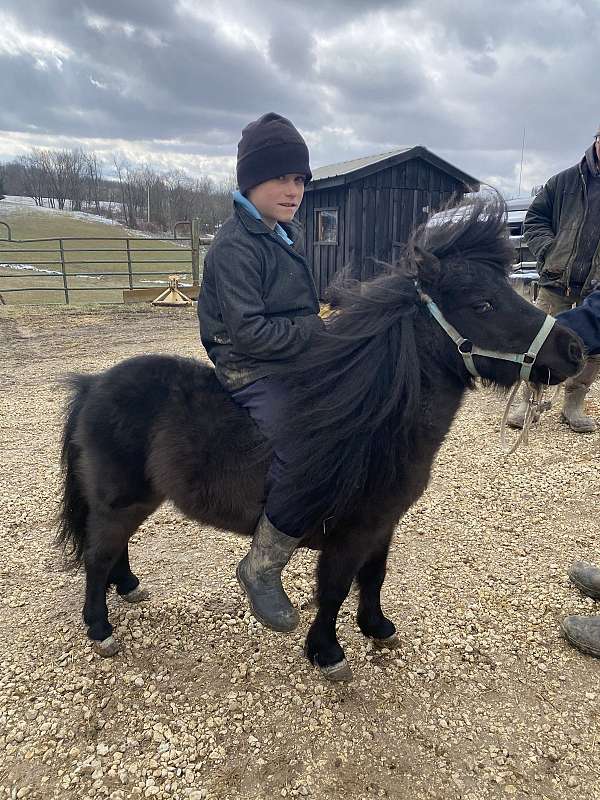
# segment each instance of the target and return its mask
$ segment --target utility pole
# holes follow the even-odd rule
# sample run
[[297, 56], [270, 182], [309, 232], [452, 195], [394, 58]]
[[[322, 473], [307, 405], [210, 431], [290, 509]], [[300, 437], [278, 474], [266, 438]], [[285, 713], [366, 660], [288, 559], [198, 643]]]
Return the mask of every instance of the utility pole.
[[150, 185], [148, 182], [147, 189], [147, 222], [150, 223]]
[[518, 195], [516, 196], [520, 196], [521, 192], [521, 184], [523, 165], [524, 156], [525, 138], [525, 129], [524, 127], [523, 134], [522, 147], [521, 158], [519, 178]]
[[191, 254], [192, 276], [192, 285], [195, 287], [199, 286], [199, 256], [200, 234], [200, 220], [196, 218], [191, 220]]

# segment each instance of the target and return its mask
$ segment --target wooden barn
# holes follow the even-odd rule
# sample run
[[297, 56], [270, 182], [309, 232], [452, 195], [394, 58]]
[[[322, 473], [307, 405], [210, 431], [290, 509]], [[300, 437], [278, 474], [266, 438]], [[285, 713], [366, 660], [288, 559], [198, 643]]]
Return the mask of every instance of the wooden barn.
[[378, 271], [377, 260], [389, 262], [396, 259], [401, 245], [406, 242], [412, 229], [423, 221], [429, 213], [437, 210], [453, 198], [460, 199], [466, 192], [479, 190], [479, 181], [440, 158], [422, 146], [415, 146], [314, 169], [313, 179], [307, 187], [298, 215], [306, 230], [306, 253], [321, 297], [336, 272], [349, 265], [355, 277], [366, 280]]

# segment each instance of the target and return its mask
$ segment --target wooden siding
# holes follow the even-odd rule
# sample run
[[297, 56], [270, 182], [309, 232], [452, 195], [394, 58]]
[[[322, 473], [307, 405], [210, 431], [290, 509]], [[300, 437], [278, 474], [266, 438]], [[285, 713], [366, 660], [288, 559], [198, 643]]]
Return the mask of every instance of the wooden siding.
[[[397, 256], [398, 245], [406, 242], [414, 228], [425, 220], [428, 214], [438, 210], [456, 196], [463, 196], [466, 187], [456, 179], [418, 157], [399, 165], [380, 170], [360, 180], [352, 181], [349, 175], [346, 185], [320, 190], [316, 188], [306, 193], [298, 216], [306, 231], [306, 253], [321, 298], [336, 273], [345, 267], [349, 267], [353, 276], [363, 280], [374, 276], [382, 268], [377, 262], [390, 262]], [[315, 243], [315, 211], [319, 208], [338, 208], [338, 245]]]

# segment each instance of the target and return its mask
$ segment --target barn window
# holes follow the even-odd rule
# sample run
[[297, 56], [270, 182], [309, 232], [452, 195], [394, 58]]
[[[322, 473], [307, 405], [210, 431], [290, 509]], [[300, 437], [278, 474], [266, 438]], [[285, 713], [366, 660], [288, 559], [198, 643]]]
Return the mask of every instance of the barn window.
[[318, 244], [329, 244], [338, 245], [338, 208], [323, 208], [315, 210], [316, 216], [316, 231], [315, 242]]

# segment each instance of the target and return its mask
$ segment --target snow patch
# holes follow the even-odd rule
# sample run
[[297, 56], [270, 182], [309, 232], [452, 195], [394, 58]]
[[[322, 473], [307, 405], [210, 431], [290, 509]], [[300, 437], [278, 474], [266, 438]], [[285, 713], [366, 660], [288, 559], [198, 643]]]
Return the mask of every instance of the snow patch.
[[9, 269], [13, 269], [19, 271], [31, 271], [42, 274], [46, 274], [54, 276], [60, 276], [63, 274], [59, 271], [48, 269], [40, 268], [34, 265], [29, 264], [15, 263], [11, 263], [9, 264], [2, 264], [1, 266]]
[[[91, 222], [97, 222], [109, 225], [120, 225], [120, 223], [102, 216], [81, 211], [70, 211], [71, 201], [67, 200], [65, 206], [65, 210], [61, 211], [48, 205], [37, 206], [32, 198], [17, 196], [6, 196], [4, 200], [0, 200], [0, 218], [4, 215], [8, 215], [21, 212], [24, 210], [31, 211], [36, 211], [43, 213], [57, 214], [84, 221]], [[45, 199], [45, 203], [49, 202]]]

